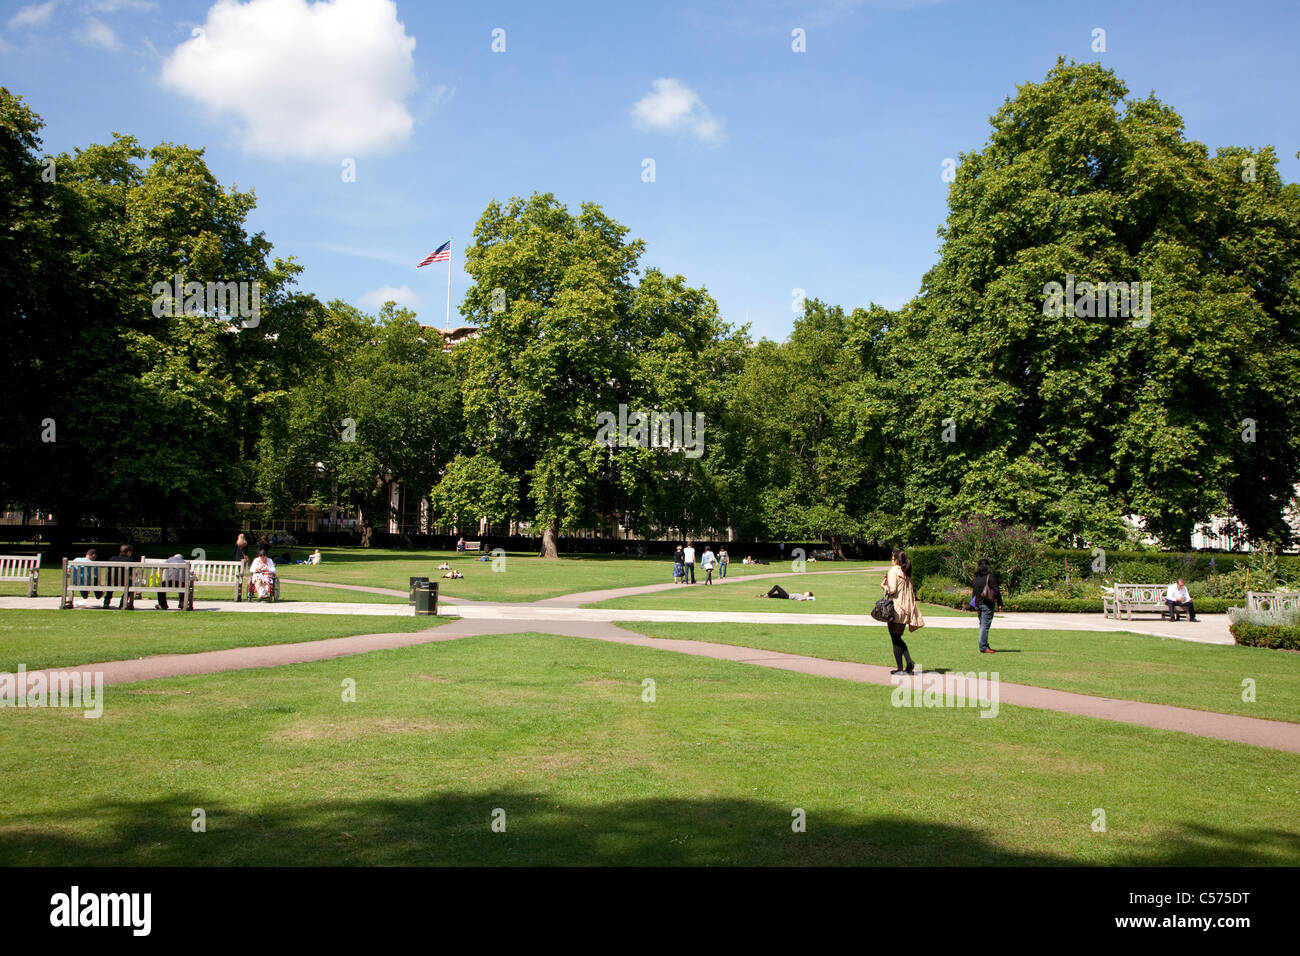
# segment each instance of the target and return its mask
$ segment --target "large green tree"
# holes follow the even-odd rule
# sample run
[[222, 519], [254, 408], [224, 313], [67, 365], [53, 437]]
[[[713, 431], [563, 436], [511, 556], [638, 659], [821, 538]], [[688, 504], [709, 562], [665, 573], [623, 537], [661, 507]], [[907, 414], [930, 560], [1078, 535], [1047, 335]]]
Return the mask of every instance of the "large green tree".
[[466, 252], [466, 269], [474, 279], [461, 307], [462, 315], [479, 325], [480, 337], [468, 344], [464, 396], [470, 454], [490, 461], [519, 485], [522, 516], [541, 525], [544, 556], [556, 556], [558, 535], [569, 529], [595, 525], [649, 528], [662, 513], [664, 488], [689, 483], [700, 459], [664, 449], [619, 442], [615, 447], [599, 441], [599, 416], [650, 410], [692, 416], [703, 413], [711, 371], [701, 360], [724, 330], [708, 294], [655, 270], [636, 276], [643, 242], [626, 240], [627, 229], [589, 202], [573, 215], [549, 193], [530, 196], [490, 204], [476, 226], [474, 242]]
[[[950, 194], [940, 262], [927, 274], [920, 296], [888, 321], [878, 349], [875, 397], [861, 404], [894, 451], [901, 528], [909, 538], [926, 540], [972, 510], [1038, 525], [1057, 538], [1115, 539], [1124, 514], [1144, 515], [1148, 529], [1170, 544], [1183, 545], [1195, 522], [1232, 507], [1256, 536], [1279, 533], [1280, 508], [1300, 474], [1300, 414], [1285, 397], [1297, 372], [1297, 190], [1279, 183], [1272, 150], [1225, 150], [1211, 158], [1203, 144], [1186, 139], [1179, 116], [1154, 98], [1128, 99], [1124, 83], [1102, 66], [1058, 63], [1042, 83], [1023, 85], [992, 118], [993, 134], [983, 150], [964, 155]], [[1084, 283], [1150, 283], [1152, 312], [1116, 315], [1109, 291], [1099, 295], [1107, 310], [1052, 301], [1051, 284]], [[1247, 418], [1257, 420], [1254, 443], [1242, 440]]]

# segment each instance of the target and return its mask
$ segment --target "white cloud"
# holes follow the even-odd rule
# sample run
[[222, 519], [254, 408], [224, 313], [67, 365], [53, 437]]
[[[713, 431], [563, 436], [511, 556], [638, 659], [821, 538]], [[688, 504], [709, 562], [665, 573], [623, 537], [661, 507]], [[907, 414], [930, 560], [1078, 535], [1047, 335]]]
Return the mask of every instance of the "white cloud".
[[120, 44], [112, 28], [96, 18], [87, 18], [83, 26], [81, 40], [88, 45], [97, 46], [107, 50], [115, 50], [119, 48]]
[[394, 0], [254, 0], [246, 3], [218, 0], [189, 40], [177, 47], [163, 64], [162, 84], [209, 107], [216, 114], [234, 115], [245, 150], [262, 155], [337, 162], [341, 158], [384, 152], [408, 140], [414, 122], [403, 101], [416, 89], [412, 53], [416, 42], [399, 22]]
[[405, 284], [399, 287], [386, 285], [362, 294], [358, 299], [359, 305], [371, 309], [379, 309], [386, 301], [394, 301], [399, 305], [414, 309], [419, 306], [421, 301], [420, 296]]
[[686, 130], [705, 143], [719, 143], [724, 137], [720, 121], [715, 118], [697, 94], [677, 78], [660, 78], [653, 81], [652, 90], [634, 105], [631, 113], [636, 123], [645, 128], [675, 131]]
[[7, 25], [9, 29], [32, 26], [44, 23], [49, 20], [54, 9], [58, 4], [59, 0], [48, 0], [48, 2], [40, 4], [33, 4], [22, 8], [10, 18]]

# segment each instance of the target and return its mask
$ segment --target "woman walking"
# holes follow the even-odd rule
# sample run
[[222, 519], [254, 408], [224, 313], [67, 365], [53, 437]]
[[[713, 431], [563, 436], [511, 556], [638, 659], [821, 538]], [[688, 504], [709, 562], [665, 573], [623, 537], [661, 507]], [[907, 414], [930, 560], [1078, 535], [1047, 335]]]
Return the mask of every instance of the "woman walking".
[[979, 618], [979, 653], [995, 653], [988, 643], [988, 633], [994, 614], [995, 604], [998, 611], [1002, 611], [1002, 598], [996, 574], [992, 571], [988, 558], [980, 558], [972, 584], [973, 601]]
[[[905, 630], [915, 631], [926, 624], [916, 603], [911, 576], [912, 565], [905, 552], [896, 550], [891, 553], [891, 566], [881, 585], [886, 597], [893, 601], [894, 615], [888, 625], [896, 667], [890, 674], [914, 673], [914, 663], [906, 643], [902, 638]], [[906, 668], [902, 665], [905, 658]]]
[[685, 571], [684, 566], [684, 556], [682, 547], [678, 545], [674, 555], [673, 578], [675, 584], [684, 582]]

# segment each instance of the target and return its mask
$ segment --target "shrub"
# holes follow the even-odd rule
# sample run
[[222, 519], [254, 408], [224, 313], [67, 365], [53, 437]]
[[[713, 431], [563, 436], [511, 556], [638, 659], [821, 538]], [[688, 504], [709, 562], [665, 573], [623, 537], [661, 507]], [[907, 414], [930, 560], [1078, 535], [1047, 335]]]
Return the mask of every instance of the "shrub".
[[1046, 550], [1031, 528], [1021, 525], [1013, 525], [979, 514], [967, 516], [940, 541], [946, 548], [941, 569], [949, 577], [959, 581], [971, 580], [979, 558], [988, 558], [1005, 593], [1014, 593], [1022, 589], [1026, 580], [1048, 561]]
[[1274, 625], [1265, 625], [1253, 624], [1243, 620], [1230, 624], [1230, 631], [1239, 645], [1285, 650], [1300, 650], [1300, 626]]

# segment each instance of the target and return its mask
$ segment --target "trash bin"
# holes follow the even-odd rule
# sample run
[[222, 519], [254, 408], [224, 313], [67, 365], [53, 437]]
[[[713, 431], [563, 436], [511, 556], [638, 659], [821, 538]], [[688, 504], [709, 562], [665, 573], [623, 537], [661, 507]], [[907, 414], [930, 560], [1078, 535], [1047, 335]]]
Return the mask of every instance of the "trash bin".
[[437, 603], [438, 583], [425, 580], [416, 584], [414, 592], [415, 598], [415, 607], [414, 614], [419, 615], [437, 615]]
[[414, 606], [416, 602], [416, 590], [419, 583], [431, 580], [427, 577], [410, 577], [408, 604]]

